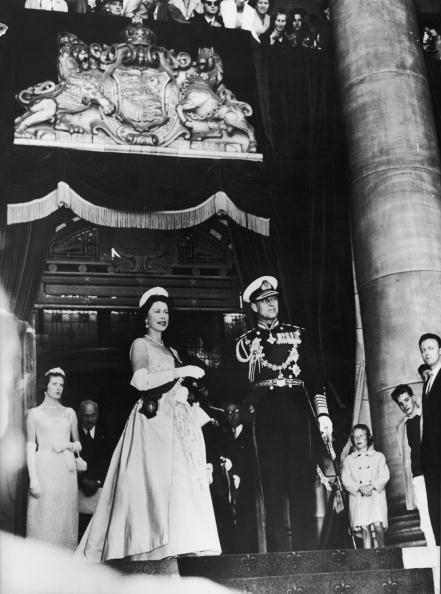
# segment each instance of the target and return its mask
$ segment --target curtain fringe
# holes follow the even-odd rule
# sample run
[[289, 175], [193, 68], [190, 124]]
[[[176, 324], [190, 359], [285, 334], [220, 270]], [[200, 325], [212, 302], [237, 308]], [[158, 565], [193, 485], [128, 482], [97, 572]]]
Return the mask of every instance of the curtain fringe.
[[269, 219], [250, 214], [238, 208], [228, 196], [222, 191], [217, 192], [195, 207], [177, 211], [132, 212], [116, 210], [93, 204], [87, 201], [74, 191], [64, 182], [59, 182], [57, 188], [45, 196], [26, 203], [8, 204], [7, 209], [7, 221], [8, 225], [28, 222], [47, 217], [58, 209], [63, 207], [70, 208], [77, 216], [95, 224], [108, 227], [169, 230], [193, 227], [216, 215], [226, 214], [239, 225], [264, 236], [270, 236]]

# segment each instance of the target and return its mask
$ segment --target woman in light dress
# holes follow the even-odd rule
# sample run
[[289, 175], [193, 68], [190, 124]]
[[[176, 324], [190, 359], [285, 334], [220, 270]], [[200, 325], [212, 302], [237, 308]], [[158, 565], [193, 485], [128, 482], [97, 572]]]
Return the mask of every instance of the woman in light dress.
[[353, 427], [351, 434], [351, 440], [355, 450], [344, 459], [342, 471], [342, 481], [345, 488], [349, 493], [349, 511], [352, 528], [357, 533], [361, 533], [364, 548], [372, 548], [373, 544], [372, 535], [372, 529], [379, 547], [385, 547], [384, 531], [388, 528], [388, 515], [385, 489], [390, 477], [389, 470], [384, 455], [380, 452], [374, 450], [372, 436], [368, 427], [362, 423]]
[[209, 417], [196, 405], [190, 406], [187, 402], [188, 390], [180, 385], [184, 377], [199, 378], [205, 374], [201, 368], [191, 365], [183, 366], [176, 351], [164, 345], [162, 336], [169, 323], [168, 292], [159, 286], [145, 292], [140, 301], [141, 312], [146, 326], [146, 334], [133, 342], [130, 352], [133, 374], [131, 383], [141, 394], [130, 415], [113, 456], [96, 511], [78, 547], [78, 553], [95, 562], [122, 558], [154, 560], [181, 555], [207, 555], [220, 554], [220, 547], [209, 488], [205, 450], [201, 426], [209, 421]]
[[29, 489], [27, 517], [27, 536], [71, 549], [75, 549], [78, 541], [78, 498], [77, 473], [74, 452], [78, 452], [82, 449], [79, 440], [77, 418], [73, 409], [63, 406], [60, 401], [64, 386], [65, 372], [59, 366], [45, 373], [45, 396], [42, 404], [29, 410], [26, 423], [27, 436], [26, 453], [30, 484]]
[[255, 7], [256, 16], [253, 27], [255, 34], [259, 37], [267, 31], [270, 25], [270, 21], [271, 21], [269, 13], [270, 4], [269, 0], [257, 0]]

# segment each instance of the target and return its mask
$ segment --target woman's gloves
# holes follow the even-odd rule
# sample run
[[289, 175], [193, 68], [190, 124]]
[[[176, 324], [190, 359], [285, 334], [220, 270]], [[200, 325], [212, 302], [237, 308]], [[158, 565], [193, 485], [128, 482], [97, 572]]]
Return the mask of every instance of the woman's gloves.
[[332, 422], [329, 416], [323, 415], [319, 417], [318, 418], [320, 433], [325, 435], [326, 437], [330, 439], [332, 438], [333, 426]]
[[30, 482], [29, 489], [31, 495], [37, 498], [41, 495], [41, 489], [39, 481], [37, 476], [36, 469], [36, 463], [35, 456], [37, 444], [34, 442], [26, 442], [26, 458]]
[[196, 379], [200, 379], [205, 375], [205, 371], [201, 368], [197, 366], [193, 365], [185, 365], [187, 366], [179, 367], [175, 368], [174, 372], [175, 374], [175, 378], [183, 378], [190, 377]]
[[75, 454], [80, 452], [82, 448], [81, 444], [78, 440], [74, 442], [60, 442], [52, 446], [52, 451], [57, 452], [55, 453], [60, 453], [64, 451], [69, 451]]

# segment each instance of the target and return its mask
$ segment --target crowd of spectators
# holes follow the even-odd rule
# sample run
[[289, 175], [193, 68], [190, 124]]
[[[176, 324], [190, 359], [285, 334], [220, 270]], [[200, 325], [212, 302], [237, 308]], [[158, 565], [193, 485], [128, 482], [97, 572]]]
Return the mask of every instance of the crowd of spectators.
[[270, 46], [304, 47], [321, 50], [326, 47], [329, 34], [329, 9], [325, 1], [319, 13], [308, 13], [303, 7], [295, 7], [290, 10], [272, 5], [272, 0], [26, 0], [24, 8], [83, 13], [90, 13], [115, 16], [136, 17], [153, 20], [196, 24], [206, 26], [223, 27], [231, 29], [240, 29], [249, 31], [257, 41]]
[[437, 60], [441, 60], [441, 35], [438, 30], [434, 28], [429, 26], [425, 26], [423, 30], [423, 35], [422, 39], [423, 49], [426, 54], [430, 55], [430, 57]]

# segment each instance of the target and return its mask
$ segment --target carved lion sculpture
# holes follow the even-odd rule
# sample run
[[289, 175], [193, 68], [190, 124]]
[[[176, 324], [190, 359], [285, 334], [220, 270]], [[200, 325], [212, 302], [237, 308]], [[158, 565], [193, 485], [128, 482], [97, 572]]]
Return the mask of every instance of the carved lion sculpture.
[[22, 135], [32, 126], [46, 122], [53, 123], [55, 129], [76, 133], [91, 132], [90, 127], [92, 121], [97, 114], [90, 108], [94, 105], [99, 105], [106, 114], [112, 114], [116, 107], [103, 95], [103, 73], [97, 65], [97, 47], [90, 48], [73, 34], [63, 33], [58, 36], [58, 64], [59, 84], [52, 81], [45, 81], [22, 91], [17, 95], [17, 99], [27, 110], [24, 114], [15, 119], [15, 131]]
[[225, 130], [228, 136], [232, 136], [238, 131], [243, 133], [248, 139], [248, 146], [243, 148], [251, 152], [256, 152], [256, 141], [253, 126], [247, 122], [246, 117], [252, 116], [252, 109], [250, 105], [235, 98], [234, 94], [222, 84], [223, 68], [221, 57], [211, 48], [201, 48], [198, 53], [198, 57], [187, 78], [186, 82], [181, 88], [181, 99], [176, 108], [179, 117], [184, 125], [190, 130], [192, 137], [197, 139], [222, 137]]

